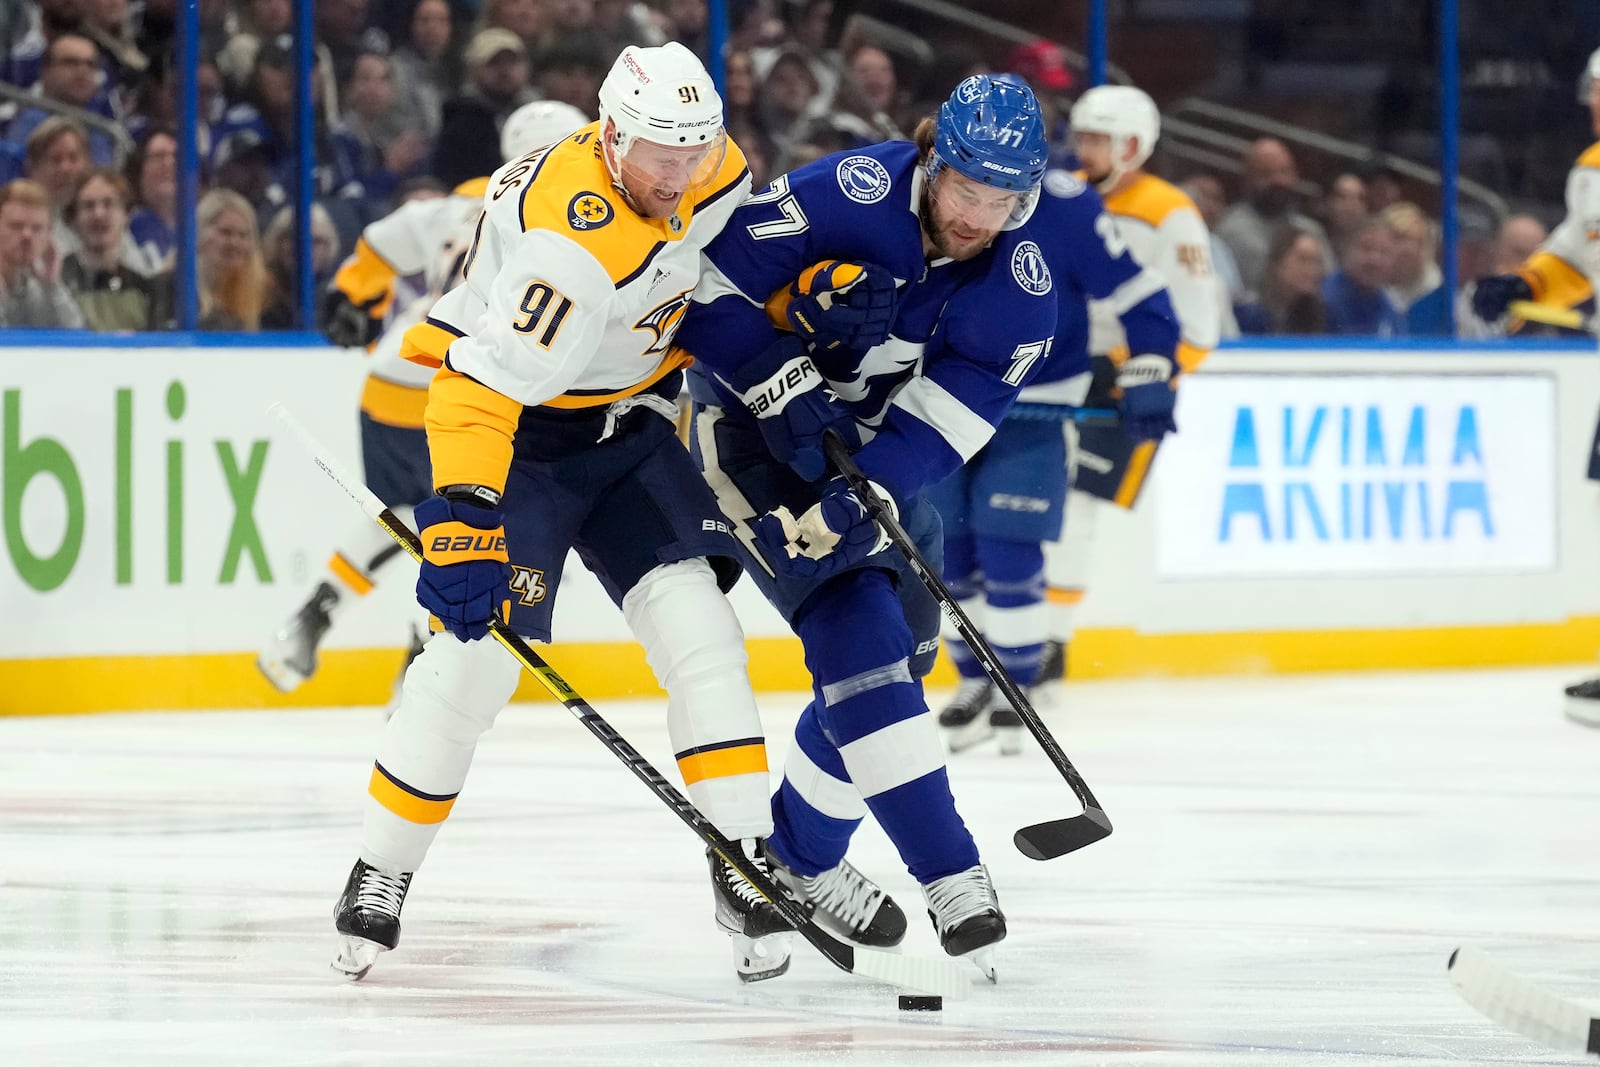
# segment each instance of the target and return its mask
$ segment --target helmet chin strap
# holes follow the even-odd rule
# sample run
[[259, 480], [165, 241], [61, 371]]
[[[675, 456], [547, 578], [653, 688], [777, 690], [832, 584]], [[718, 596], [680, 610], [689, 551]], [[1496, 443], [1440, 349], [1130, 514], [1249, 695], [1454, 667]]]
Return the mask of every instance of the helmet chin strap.
[[612, 137], [606, 137], [602, 130], [602, 154], [611, 181], [612, 187], [634, 212], [642, 216], [644, 212], [622, 180], [620, 159], [624, 148], [618, 143], [624, 135], [617, 128], [614, 122], [609, 122]]

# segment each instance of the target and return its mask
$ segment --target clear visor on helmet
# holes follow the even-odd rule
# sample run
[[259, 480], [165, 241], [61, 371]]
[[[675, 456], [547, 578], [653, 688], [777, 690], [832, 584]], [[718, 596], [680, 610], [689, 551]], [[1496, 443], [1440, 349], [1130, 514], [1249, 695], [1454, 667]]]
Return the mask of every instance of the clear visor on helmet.
[[628, 138], [617, 155], [617, 175], [631, 192], [690, 195], [710, 185], [724, 162], [727, 150], [726, 132], [720, 131], [710, 142], [694, 145], [666, 145], [636, 137]]
[[934, 152], [927, 195], [954, 219], [972, 230], [993, 231], [1008, 229], [1027, 218], [1037, 197], [1037, 188], [1021, 191], [1003, 190], [969, 178], [947, 165]]

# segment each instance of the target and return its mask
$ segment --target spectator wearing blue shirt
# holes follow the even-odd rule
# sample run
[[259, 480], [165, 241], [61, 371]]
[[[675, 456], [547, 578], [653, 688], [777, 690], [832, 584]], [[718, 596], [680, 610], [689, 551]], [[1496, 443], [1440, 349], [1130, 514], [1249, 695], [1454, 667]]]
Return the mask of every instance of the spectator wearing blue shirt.
[[[103, 111], [96, 107], [96, 96], [100, 94], [102, 74], [99, 47], [89, 38], [77, 33], [64, 33], [50, 42], [43, 53], [36, 90], [41, 98], [88, 111]], [[5, 139], [13, 145], [23, 145], [37, 127], [56, 112], [42, 106], [29, 106], [21, 109], [7, 127]], [[116, 145], [111, 136], [102, 130], [94, 129], [89, 136], [92, 162], [96, 165], [110, 165], [116, 157]]]
[[1328, 332], [1333, 334], [1387, 337], [1400, 336], [1406, 333], [1405, 319], [1382, 289], [1389, 279], [1393, 254], [1393, 240], [1388, 226], [1382, 219], [1374, 217], [1362, 224], [1348, 242], [1340, 268], [1326, 279], [1323, 285], [1323, 296], [1326, 307]]
[[177, 217], [177, 142], [174, 131], [170, 127], [158, 126], [150, 129], [139, 141], [128, 163], [127, 174], [135, 205], [129, 219], [129, 232], [135, 244], [154, 262], [165, 263], [174, 246]]

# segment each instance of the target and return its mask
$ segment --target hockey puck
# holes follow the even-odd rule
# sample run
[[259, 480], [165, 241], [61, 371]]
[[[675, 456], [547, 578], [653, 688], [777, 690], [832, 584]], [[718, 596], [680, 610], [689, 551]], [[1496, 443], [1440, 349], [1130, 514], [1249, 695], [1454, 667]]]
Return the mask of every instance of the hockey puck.
[[935, 995], [899, 995], [898, 1000], [898, 1006], [900, 1011], [942, 1011], [942, 997]]

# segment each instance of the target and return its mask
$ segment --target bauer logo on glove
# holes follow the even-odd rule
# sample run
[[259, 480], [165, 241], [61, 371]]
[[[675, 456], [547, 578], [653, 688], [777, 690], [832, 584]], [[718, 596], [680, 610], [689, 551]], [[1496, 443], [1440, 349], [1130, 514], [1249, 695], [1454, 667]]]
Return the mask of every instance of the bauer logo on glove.
[[859, 352], [868, 350], [886, 341], [895, 317], [897, 298], [895, 279], [887, 270], [876, 265], [827, 260], [808, 267], [790, 287], [775, 294], [767, 303], [769, 316], [777, 326], [786, 326], [809, 343], [827, 349], [843, 346]]

